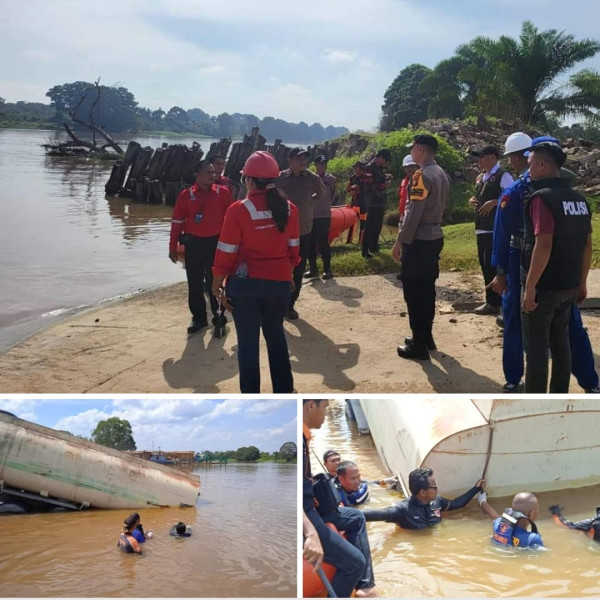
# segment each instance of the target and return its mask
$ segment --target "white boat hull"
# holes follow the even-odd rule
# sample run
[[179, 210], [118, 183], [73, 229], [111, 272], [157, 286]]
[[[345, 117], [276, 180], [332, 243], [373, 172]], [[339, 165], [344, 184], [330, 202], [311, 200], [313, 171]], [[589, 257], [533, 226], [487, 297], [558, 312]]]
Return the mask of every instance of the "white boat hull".
[[485, 474], [490, 495], [498, 497], [525, 491], [539, 492], [600, 483], [600, 401], [587, 399], [567, 400], [501, 400], [440, 399], [360, 400], [379, 454], [391, 472], [399, 475], [407, 493], [408, 473], [419, 467], [433, 468], [441, 494], [451, 496], [468, 489]]
[[38, 494], [44, 497], [59, 498], [84, 506], [117, 509], [127, 509], [163, 506], [195, 505], [200, 489], [200, 480], [198, 476], [129, 456], [125, 453], [4, 414], [0, 412], [0, 482], [10, 487]]

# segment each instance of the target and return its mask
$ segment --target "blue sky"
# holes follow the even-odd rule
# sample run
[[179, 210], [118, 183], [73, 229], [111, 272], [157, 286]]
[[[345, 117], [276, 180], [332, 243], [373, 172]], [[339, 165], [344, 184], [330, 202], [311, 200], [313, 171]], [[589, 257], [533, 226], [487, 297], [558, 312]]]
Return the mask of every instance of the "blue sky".
[[138, 449], [191, 450], [225, 450], [252, 445], [269, 452], [278, 450], [285, 441], [297, 441], [297, 400], [270, 400], [230, 399], [222, 400], [200, 399], [160, 399], [76, 400], [72, 399], [56, 400], [27, 399], [0, 399], [0, 407], [22, 418], [48, 427], [69, 431], [74, 434], [88, 437], [99, 421], [114, 416], [127, 419], [131, 424]]
[[[133, 92], [141, 106], [167, 109], [176, 104], [185, 108], [199, 107], [211, 114], [240, 112], [274, 116], [296, 122], [300, 120], [367, 129], [377, 126], [384, 91], [402, 68], [417, 61], [431, 67], [451, 55], [456, 47], [479, 35], [494, 37], [504, 34], [517, 37], [523, 20], [530, 19], [541, 29], [555, 28], [582, 37], [599, 37], [600, 1], [580, 0], [570, 5], [559, 0], [431, 0], [425, 3], [414, 0], [210, 0], [99, 0], [3, 0], [0, 21], [0, 95], [8, 100], [48, 101], [44, 93], [55, 84], [102, 77], [102, 83], [123, 85]], [[600, 55], [583, 65], [600, 69]]]

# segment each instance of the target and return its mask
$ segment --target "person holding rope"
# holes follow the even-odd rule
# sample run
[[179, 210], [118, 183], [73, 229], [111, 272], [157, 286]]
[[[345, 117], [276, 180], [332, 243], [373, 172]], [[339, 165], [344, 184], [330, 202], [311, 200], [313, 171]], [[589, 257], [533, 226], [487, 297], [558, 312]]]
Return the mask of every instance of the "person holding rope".
[[485, 487], [485, 479], [478, 480], [472, 488], [457, 498], [451, 500], [438, 495], [438, 486], [431, 468], [419, 468], [412, 471], [409, 475], [409, 488], [411, 495], [409, 499], [405, 499], [394, 506], [383, 509], [365, 510], [363, 513], [367, 522], [383, 521], [395, 524], [406, 529], [421, 529], [435, 525], [441, 522], [443, 512], [456, 510], [464, 507], [479, 492], [483, 491]]
[[[260, 393], [259, 339], [261, 328], [266, 341], [273, 393], [293, 393], [293, 378], [283, 323], [294, 287], [292, 273], [299, 261], [299, 223], [298, 210], [274, 184], [280, 172], [276, 159], [269, 152], [259, 151], [251, 155], [245, 163], [242, 173], [248, 196], [232, 204], [227, 211], [216, 250], [213, 271], [212, 293], [219, 297], [224, 306], [232, 312], [238, 339], [238, 360], [240, 375], [240, 389], [242, 393]], [[221, 290], [226, 279], [226, 290]]]

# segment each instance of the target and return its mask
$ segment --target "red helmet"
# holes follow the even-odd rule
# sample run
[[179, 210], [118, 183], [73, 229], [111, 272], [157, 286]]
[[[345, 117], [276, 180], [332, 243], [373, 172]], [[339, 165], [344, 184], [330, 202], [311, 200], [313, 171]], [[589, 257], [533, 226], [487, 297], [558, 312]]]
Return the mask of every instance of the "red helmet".
[[256, 151], [246, 161], [241, 173], [248, 176], [266, 179], [272, 179], [278, 177], [280, 172], [278, 164], [273, 155], [265, 151]]

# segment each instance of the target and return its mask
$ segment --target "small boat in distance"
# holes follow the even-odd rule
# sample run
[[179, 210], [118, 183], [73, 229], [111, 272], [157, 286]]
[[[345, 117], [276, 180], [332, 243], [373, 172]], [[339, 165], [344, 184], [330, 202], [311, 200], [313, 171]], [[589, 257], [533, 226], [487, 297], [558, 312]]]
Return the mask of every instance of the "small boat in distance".
[[469, 489], [479, 478], [486, 477], [489, 495], [498, 497], [511, 495], [521, 491], [540, 492], [600, 484], [600, 402], [592, 398], [523, 400], [412, 398], [408, 399], [366, 399], [360, 401], [379, 455], [391, 473], [398, 474], [404, 493], [408, 495], [408, 475], [414, 469], [424, 467], [433, 469], [441, 494], [450, 497]]
[[65, 501], [75, 508], [90, 508], [131, 509], [135, 508], [195, 506], [200, 490], [200, 480], [198, 476], [118, 451], [63, 432], [58, 431], [23, 420], [4, 411], [0, 411], [0, 491], [22, 497]]

